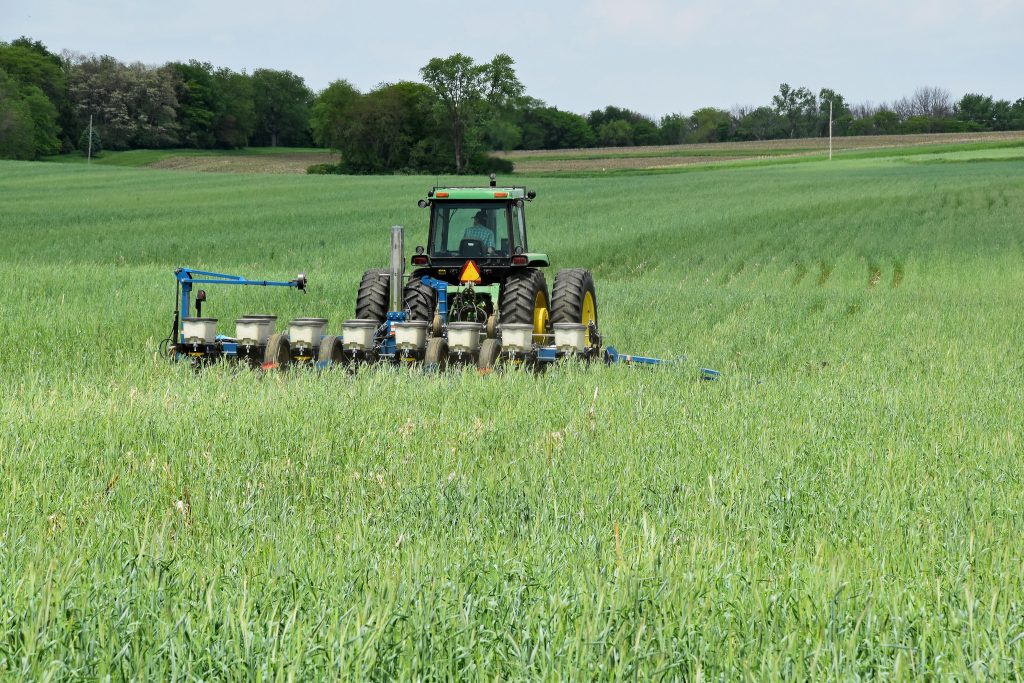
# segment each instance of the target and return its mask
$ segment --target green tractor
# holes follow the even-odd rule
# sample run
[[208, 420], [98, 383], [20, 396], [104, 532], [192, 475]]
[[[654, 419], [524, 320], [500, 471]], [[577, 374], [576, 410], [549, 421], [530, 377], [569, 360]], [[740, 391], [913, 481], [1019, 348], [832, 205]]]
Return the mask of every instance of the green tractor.
[[[555, 323], [581, 323], [587, 328], [587, 344], [593, 331], [597, 331], [598, 311], [593, 277], [588, 269], [559, 269], [550, 292], [542, 268], [550, 266], [547, 255], [529, 249], [525, 207], [537, 194], [522, 187], [498, 187], [493, 174], [487, 187], [433, 187], [418, 206], [431, 209], [426, 247], [417, 246], [410, 262], [415, 269], [403, 289], [403, 306], [410, 320], [430, 321], [432, 336], [440, 336], [447, 323], [476, 322], [486, 325], [487, 336], [494, 339], [499, 324], [531, 324], [536, 344], [548, 343]], [[385, 321], [389, 308], [389, 270], [372, 268], [364, 273], [359, 287], [355, 313], [357, 318]]]

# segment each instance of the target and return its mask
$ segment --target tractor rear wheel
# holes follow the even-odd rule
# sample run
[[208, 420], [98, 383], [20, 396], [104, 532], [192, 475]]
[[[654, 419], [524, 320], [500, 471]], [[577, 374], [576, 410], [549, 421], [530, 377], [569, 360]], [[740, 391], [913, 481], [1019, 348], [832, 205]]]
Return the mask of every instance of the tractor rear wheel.
[[435, 289], [422, 282], [422, 276], [415, 272], [403, 289], [403, 307], [410, 312], [410, 320], [432, 321], [437, 304], [437, 293]]
[[585, 340], [590, 343], [589, 323], [593, 322], [596, 327], [598, 323], [598, 315], [597, 302], [593, 278], [589, 270], [581, 269], [562, 269], [557, 273], [552, 292], [551, 323], [580, 323], [588, 327]]
[[323, 338], [321, 341], [318, 354], [318, 363], [339, 364], [343, 362], [344, 357], [342, 340], [337, 336], [330, 335]]
[[265, 351], [263, 368], [268, 369], [284, 369], [290, 363], [291, 357], [289, 340], [286, 334], [282, 333], [275, 333], [269, 339]]
[[432, 368], [439, 372], [444, 371], [447, 365], [448, 357], [448, 342], [442, 337], [433, 337], [428, 340], [425, 352], [424, 363], [424, 367], [428, 369]]
[[356, 319], [371, 319], [382, 323], [386, 320], [389, 304], [390, 275], [388, 269], [371, 269], [364, 272], [358, 289], [355, 313]]
[[488, 370], [493, 368], [497, 360], [501, 350], [500, 342], [496, 339], [492, 338], [488, 338], [483, 341], [479, 351], [477, 363], [477, 368], [481, 370]]
[[543, 272], [536, 269], [523, 269], [508, 276], [501, 284], [499, 294], [499, 315], [501, 323], [530, 324], [534, 325], [534, 335], [542, 335], [550, 333], [549, 308], [549, 300], [546, 282]]

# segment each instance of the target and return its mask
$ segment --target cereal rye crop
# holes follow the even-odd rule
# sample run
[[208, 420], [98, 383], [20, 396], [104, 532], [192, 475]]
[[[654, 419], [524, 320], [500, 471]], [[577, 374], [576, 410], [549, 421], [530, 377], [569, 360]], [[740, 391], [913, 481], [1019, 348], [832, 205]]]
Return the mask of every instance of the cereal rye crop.
[[[411, 245], [424, 239], [424, 214], [414, 206], [433, 178], [267, 177], [3, 162], [0, 173], [0, 675], [13, 679], [688, 679], [1019, 678], [1024, 675], [1024, 488], [1022, 478], [1024, 164], [1018, 148], [597, 179], [535, 178], [530, 235], [560, 265], [594, 270], [605, 333], [620, 349], [690, 358], [675, 368], [559, 368], [539, 377], [516, 374], [422, 376], [414, 372], [256, 374], [227, 367], [196, 373], [158, 357], [157, 343], [170, 325], [175, 265], [278, 278], [308, 272], [311, 292], [210, 290], [209, 311], [226, 321], [247, 312], [327, 316], [333, 330], [351, 314], [359, 272], [385, 263], [388, 226], [409, 225]], [[698, 363], [724, 371], [719, 383], [694, 381]]]

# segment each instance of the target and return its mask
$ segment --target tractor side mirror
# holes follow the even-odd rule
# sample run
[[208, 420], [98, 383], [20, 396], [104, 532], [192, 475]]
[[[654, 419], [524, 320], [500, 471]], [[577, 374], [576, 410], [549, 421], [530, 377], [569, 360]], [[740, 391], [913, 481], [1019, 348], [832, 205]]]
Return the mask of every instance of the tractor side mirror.
[[420, 199], [417, 204], [419, 208], [427, 208], [430, 204], [429, 200], [424, 199]]

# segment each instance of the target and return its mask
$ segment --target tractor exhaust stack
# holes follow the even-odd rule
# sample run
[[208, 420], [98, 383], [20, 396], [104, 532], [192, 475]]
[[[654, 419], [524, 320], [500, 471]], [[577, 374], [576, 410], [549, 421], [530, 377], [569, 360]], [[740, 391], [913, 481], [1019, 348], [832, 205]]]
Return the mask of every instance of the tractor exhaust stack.
[[397, 225], [391, 228], [390, 288], [390, 312], [398, 312], [403, 310], [403, 281], [405, 264], [404, 253], [404, 226]]

